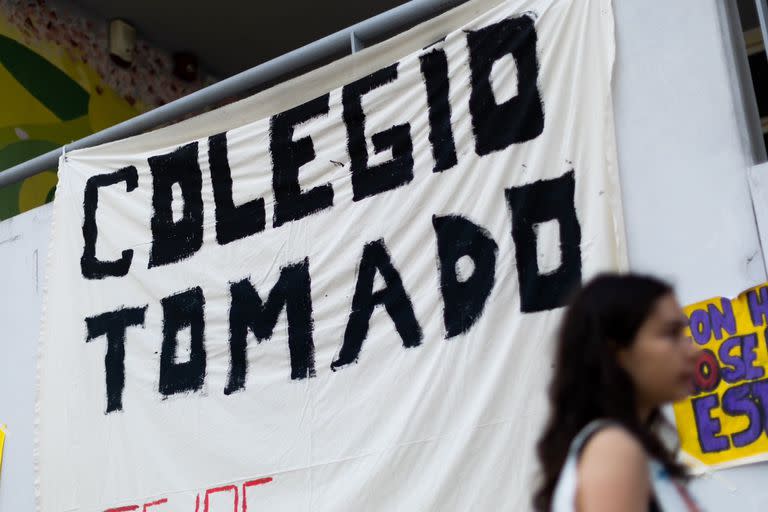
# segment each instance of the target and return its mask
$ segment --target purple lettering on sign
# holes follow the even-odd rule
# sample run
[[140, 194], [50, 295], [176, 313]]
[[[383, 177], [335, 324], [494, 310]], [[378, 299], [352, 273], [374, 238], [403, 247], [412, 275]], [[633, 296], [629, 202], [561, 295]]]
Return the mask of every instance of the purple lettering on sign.
[[730, 335], [735, 335], [737, 331], [736, 321], [732, 305], [730, 300], [726, 298], [721, 298], [721, 305], [722, 311], [713, 304], [708, 304], [707, 309], [710, 320], [711, 330], [717, 340], [723, 339], [723, 329]]
[[691, 314], [689, 322], [692, 334], [696, 342], [700, 345], [708, 344], [711, 334], [710, 319], [708, 313], [704, 310], [697, 309]]
[[758, 379], [762, 378], [765, 374], [764, 368], [754, 365], [757, 358], [756, 350], [758, 343], [757, 334], [751, 334], [743, 337], [742, 342], [742, 357], [745, 367], [745, 379], [750, 380]]
[[753, 289], [747, 293], [748, 304], [751, 320], [754, 326], [756, 327], [764, 325], [765, 319], [768, 318], [768, 287], [759, 287], [759, 296]]
[[693, 399], [692, 404], [697, 430], [700, 447], [703, 453], [710, 453], [723, 451], [729, 448], [729, 442], [727, 437], [720, 435], [721, 425], [720, 420], [711, 416], [711, 410], [719, 405], [719, 401], [717, 395], [713, 394]]
[[735, 336], [728, 339], [722, 343], [718, 351], [719, 358], [722, 364], [721, 371], [721, 375], [724, 380], [731, 384], [737, 383], [745, 378], [746, 372], [744, 362], [740, 354], [735, 355], [731, 353], [734, 348], [742, 346], [742, 336]]
[[738, 448], [750, 445], [760, 437], [762, 430], [762, 424], [760, 411], [757, 405], [753, 400], [751, 391], [752, 383], [746, 383], [729, 389], [724, 393], [722, 407], [724, 412], [730, 416], [734, 417], [741, 416], [747, 416], [748, 420], [748, 425], [746, 429], [732, 434], [731, 439], [734, 446]]
[[752, 389], [752, 398], [760, 408], [761, 413], [761, 417], [765, 419], [766, 424], [762, 427], [768, 436], [768, 378], [763, 380], [751, 383]]

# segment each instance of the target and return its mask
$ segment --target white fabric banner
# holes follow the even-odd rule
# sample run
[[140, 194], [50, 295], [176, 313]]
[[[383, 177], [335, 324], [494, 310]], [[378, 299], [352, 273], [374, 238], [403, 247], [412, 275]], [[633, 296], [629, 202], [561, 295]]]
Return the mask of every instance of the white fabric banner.
[[528, 510], [536, 442], [545, 411], [553, 333], [570, 290], [595, 273], [625, 267], [625, 249], [614, 144], [611, 81], [614, 48], [611, 0], [513, 0], [472, 2], [386, 42], [222, 110], [139, 137], [65, 155], [60, 162], [40, 352], [36, 455], [38, 504], [42, 511], [451, 510]]

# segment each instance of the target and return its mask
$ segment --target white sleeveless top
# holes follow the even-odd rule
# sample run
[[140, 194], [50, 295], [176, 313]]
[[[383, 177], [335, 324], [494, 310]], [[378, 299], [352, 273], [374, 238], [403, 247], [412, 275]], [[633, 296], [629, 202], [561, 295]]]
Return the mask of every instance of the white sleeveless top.
[[[575, 512], [576, 508], [577, 474], [577, 462], [583, 446], [590, 436], [599, 430], [614, 423], [604, 420], [595, 420], [587, 425], [573, 440], [553, 494], [551, 512]], [[701, 512], [702, 510], [692, 499], [685, 489], [678, 483], [671, 479], [661, 463], [654, 459], [650, 459], [648, 467], [652, 492], [661, 511], [666, 512]]]

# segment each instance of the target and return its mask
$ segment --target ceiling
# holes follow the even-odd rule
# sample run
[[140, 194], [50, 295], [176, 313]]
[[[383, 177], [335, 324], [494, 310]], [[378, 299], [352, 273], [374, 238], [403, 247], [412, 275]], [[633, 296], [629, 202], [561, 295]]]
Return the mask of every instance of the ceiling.
[[350, 0], [292, 0], [288, 2], [256, 0], [162, 0], [72, 0], [68, 2], [102, 19], [122, 18], [135, 26], [139, 36], [162, 48], [171, 51], [188, 51], [198, 56], [201, 68], [218, 78], [224, 78], [276, 57], [404, 3], [407, 0], [380, 0], [372, 1]]
[[[327, 0], [317, 1], [307, 0], [275, 1], [253, 0], [162, 0], [63, 0], [105, 20], [121, 18], [135, 26], [140, 36], [159, 47], [172, 52], [187, 51], [197, 55], [202, 69], [220, 80], [266, 61], [402, 4], [408, 0]], [[759, 26], [754, 0], [737, 0], [744, 30]]]

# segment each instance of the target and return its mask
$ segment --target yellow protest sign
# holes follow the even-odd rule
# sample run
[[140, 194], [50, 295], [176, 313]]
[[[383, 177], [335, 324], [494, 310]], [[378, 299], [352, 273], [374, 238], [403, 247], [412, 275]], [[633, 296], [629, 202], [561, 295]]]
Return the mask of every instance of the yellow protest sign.
[[673, 406], [683, 452], [707, 466], [730, 466], [768, 460], [768, 346], [765, 341], [768, 327], [768, 283], [744, 291], [734, 299], [718, 297], [694, 304], [684, 308], [689, 320], [690, 335], [700, 351], [697, 363], [694, 394]]
[[2, 469], [2, 460], [5, 435], [4, 425], [0, 424], [0, 472]]

